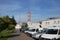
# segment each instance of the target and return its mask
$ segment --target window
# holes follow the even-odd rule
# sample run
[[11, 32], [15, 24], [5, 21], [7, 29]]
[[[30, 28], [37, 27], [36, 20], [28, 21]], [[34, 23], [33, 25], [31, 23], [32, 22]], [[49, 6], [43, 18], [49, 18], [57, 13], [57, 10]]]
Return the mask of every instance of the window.
[[60, 29], [59, 31], [59, 36], [60, 34]]
[[46, 22], [46, 24], [50, 24], [50, 22]]
[[47, 23], [50, 24], [50, 22]]
[[48, 29], [46, 33], [47, 34], [57, 34], [58, 30], [59, 29]]
[[40, 28], [42, 28], [41, 24], [40, 26], [39, 24]]
[[34, 29], [30, 29], [32, 30], [28, 30], [34, 32], [36, 30]]
[[47, 25], [47, 22], [46, 23]]
[[39, 23], [42, 24], [42, 22]]
[[54, 24], [59, 24], [60, 22], [60, 21], [54, 21]]
[[58, 25], [60, 22], [60, 21], [58, 21]]
[[56, 21], [54, 21], [54, 24], [56, 24]]

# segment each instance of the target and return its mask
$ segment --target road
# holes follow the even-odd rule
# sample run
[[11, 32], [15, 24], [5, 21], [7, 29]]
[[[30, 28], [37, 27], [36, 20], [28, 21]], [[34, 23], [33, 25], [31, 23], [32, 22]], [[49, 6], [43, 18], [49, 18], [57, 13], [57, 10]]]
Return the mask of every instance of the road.
[[23, 33], [18, 30], [16, 30], [18, 31], [12, 34], [14, 36], [9, 37], [8, 40], [36, 40], [34, 39], [33, 38], [28, 36], [24, 33]]

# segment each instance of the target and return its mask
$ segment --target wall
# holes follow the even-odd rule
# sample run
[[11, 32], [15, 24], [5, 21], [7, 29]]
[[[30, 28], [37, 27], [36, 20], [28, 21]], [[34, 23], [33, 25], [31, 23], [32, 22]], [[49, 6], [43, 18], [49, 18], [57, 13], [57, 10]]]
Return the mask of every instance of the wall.
[[20, 24], [16, 24], [15, 29], [20, 29], [21, 27], [21, 25]]
[[45, 27], [56, 26], [60, 26], [60, 19], [51, 19], [53, 20], [48, 20], [42, 21], [42, 27], [44, 28]]
[[38, 22], [28, 22], [28, 27], [36, 28], [34, 29], [40, 28], [39, 24], [40, 26], [40, 23]]

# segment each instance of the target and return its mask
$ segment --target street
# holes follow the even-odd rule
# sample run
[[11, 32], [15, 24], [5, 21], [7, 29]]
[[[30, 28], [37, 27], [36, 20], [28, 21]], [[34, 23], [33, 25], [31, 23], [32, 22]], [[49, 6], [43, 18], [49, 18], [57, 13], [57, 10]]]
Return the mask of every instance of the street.
[[14, 36], [9, 37], [8, 40], [36, 40], [34, 39], [33, 38], [28, 36], [24, 33], [23, 33], [18, 30], [16, 31], [18, 32], [11, 34]]

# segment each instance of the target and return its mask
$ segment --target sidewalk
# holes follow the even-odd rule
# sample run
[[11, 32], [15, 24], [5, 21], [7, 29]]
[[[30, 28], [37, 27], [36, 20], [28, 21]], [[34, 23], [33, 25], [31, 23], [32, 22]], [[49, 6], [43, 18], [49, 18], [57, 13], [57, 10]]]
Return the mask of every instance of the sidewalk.
[[17, 31], [17, 32], [12, 34], [13, 36], [8, 38], [8, 40], [35, 40], [32, 38], [27, 36], [26, 34], [22, 33], [18, 30]]

